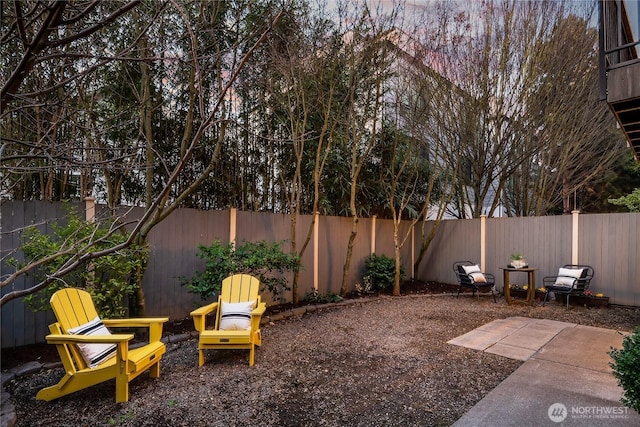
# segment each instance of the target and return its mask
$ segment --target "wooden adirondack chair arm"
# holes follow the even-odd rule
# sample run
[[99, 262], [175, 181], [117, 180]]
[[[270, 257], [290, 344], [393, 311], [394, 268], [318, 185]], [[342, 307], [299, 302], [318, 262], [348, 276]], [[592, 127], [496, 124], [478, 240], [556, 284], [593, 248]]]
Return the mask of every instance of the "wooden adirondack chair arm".
[[216, 310], [218, 306], [218, 301], [213, 303], [209, 304], [192, 311], [190, 314], [193, 318], [195, 329], [200, 332], [204, 331], [206, 327], [206, 316]]
[[107, 326], [116, 327], [145, 327], [155, 323], [164, 323], [169, 321], [169, 317], [160, 317], [156, 318], [139, 318], [117, 319], [102, 319], [103, 323]]
[[213, 302], [213, 303], [203, 306], [197, 309], [192, 311], [190, 314], [192, 316], [198, 316], [207, 315], [216, 310], [218, 306], [218, 302]]
[[101, 335], [83, 335], [61, 334], [51, 334], [46, 336], [47, 343], [52, 344], [84, 343], [117, 343], [130, 341], [134, 338], [134, 334], [123, 334]]
[[260, 303], [251, 313], [252, 316], [257, 316], [255, 315], [262, 316], [263, 314], [266, 310], [266, 304], [264, 303]]
[[163, 324], [169, 320], [169, 317], [160, 317], [156, 318], [140, 318], [118, 319], [104, 319], [102, 320], [105, 325], [109, 327], [145, 327], [149, 328], [149, 342], [159, 341], [162, 337], [162, 332]]

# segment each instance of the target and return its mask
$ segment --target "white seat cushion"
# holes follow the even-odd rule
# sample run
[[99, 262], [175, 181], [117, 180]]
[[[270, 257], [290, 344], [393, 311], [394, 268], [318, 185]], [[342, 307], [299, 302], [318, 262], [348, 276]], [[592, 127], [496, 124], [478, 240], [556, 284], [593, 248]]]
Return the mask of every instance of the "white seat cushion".
[[555, 282], [555, 286], [571, 288], [574, 284], [575, 280], [580, 278], [583, 272], [582, 268], [575, 269], [569, 268], [559, 268], [558, 275]]
[[475, 265], [467, 266], [462, 266], [462, 267], [466, 274], [470, 275], [473, 279], [474, 282], [481, 283], [486, 283], [487, 281], [485, 276], [481, 271], [478, 265], [476, 263]]

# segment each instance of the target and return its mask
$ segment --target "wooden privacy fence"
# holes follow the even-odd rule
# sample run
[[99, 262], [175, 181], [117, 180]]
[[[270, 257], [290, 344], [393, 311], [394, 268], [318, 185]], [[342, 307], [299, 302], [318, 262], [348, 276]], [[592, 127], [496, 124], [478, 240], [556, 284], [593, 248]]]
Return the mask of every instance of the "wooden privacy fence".
[[[596, 270], [590, 289], [608, 295], [612, 304], [640, 306], [640, 242], [640, 214], [581, 214], [576, 212], [566, 216], [510, 218], [484, 218], [468, 220], [446, 220], [441, 223], [421, 265], [414, 272], [413, 264], [419, 253], [421, 242], [421, 223], [411, 230], [409, 220], [402, 224], [400, 233], [410, 233], [406, 244], [402, 249], [402, 261], [410, 278], [456, 283], [451, 264], [459, 260], [468, 260], [482, 264], [485, 271], [496, 274], [497, 286], [501, 291], [503, 286], [500, 268], [508, 265], [510, 254], [517, 251], [524, 254], [530, 266], [537, 268], [537, 286], [542, 286], [542, 277], [555, 274], [559, 266], [569, 263], [590, 264]], [[191, 209], [179, 209], [154, 228], [149, 236], [151, 251], [142, 286], [145, 292], [147, 315], [185, 318], [194, 307], [202, 305], [203, 301], [180, 284], [179, 277], [189, 277], [204, 267], [204, 261], [196, 256], [199, 244], [209, 245], [216, 239], [224, 243], [263, 240], [273, 242], [286, 241], [282, 248], [290, 250], [291, 223], [289, 215], [231, 210], [219, 211], [202, 211]], [[321, 294], [339, 292], [352, 222], [350, 218], [318, 216], [312, 230], [311, 242], [303, 256], [298, 295], [302, 298], [315, 288]], [[20, 244], [20, 231], [32, 223], [47, 233], [54, 221], [64, 221], [70, 204], [27, 201], [4, 201], [0, 207], [0, 237], [1, 275], [5, 277], [13, 271], [4, 263]], [[25, 345], [43, 341], [53, 317], [51, 313], [33, 313], [19, 300], [14, 300], [2, 307], [2, 348]], [[360, 219], [348, 279], [349, 291], [361, 280], [365, 258], [372, 253], [394, 257], [393, 221], [373, 218]], [[313, 216], [303, 215], [297, 219], [296, 230], [300, 247], [313, 221]], [[14, 289], [23, 289], [29, 286], [28, 278], [22, 278], [1, 290], [3, 294]], [[82, 216], [92, 212], [91, 204], [71, 204]], [[139, 218], [143, 210], [135, 208], [127, 214], [128, 219]], [[276, 304], [268, 293], [262, 296], [270, 304]], [[428, 221], [425, 225], [427, 234], [434, 223]], [[289, 292], [284, 294], [285, 301], [291, 301]], [[104, 206], [96, 206], [98, 214], [104, 210]]]

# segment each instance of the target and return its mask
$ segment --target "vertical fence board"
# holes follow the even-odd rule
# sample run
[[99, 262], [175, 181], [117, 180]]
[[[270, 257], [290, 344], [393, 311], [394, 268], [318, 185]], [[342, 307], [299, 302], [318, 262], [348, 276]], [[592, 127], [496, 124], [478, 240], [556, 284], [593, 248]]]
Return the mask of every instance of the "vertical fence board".
[[[324, 294], [332, 293], [337, 295], [339, 293], [342, 281], [342, 275], [350, 231], [350, 223], [346, 222], [345, 218], [326, 216], [321, 216], [318, 230], [319, 237], [318, 253], [318, 289], [319, 293]], [[313, 269], [312, 265], [306, 268]]]
[[[24, 203], [19, 204], [11, 201], [3, 201], [0, 206], [0, 277], [4, 278], [14, 271], [5, 264], [8, 257], [15, 257], [18, 259], [23, 260], [22, 254], [14, 252], [20, 243], [19, 238], [19, 231], [24, 225]], [[23, 315], [17, 311], [25, 311], [20, 301], [13, 300], [5, 305], [2, 309], [0, 323], [2, 333], [1, 340], [1, 344], [2, 348], [12, 347], [16, 346], [23, 345], [24, 328], [14, 326], [14, 318], [16, 323], [19, 324], [21, 320], [17, 317]], [[20, 277], [8, 286], [4, 287], [0, 290], [2, 295], [24, 288], [24, 278]]]
[[[351, 280], [350, 284], [354, 287], [347, 288], [351, 290], [355, 289], [355, 283], [362, 282], [365, 270], [365, 259], [371, 255], [372, 246], [371, 242], [373, 234], [372, 226], [373, 222], [373, 218], [360, 218], [357, 227], [357, 237], [355, 242], [351, 261], [350, 262], [350, 276]], [[351, 220], [349, 219], [347, 228], [350, 235], [352, 225]], [[345, 242], [345, 255], [347, 242]], [[376, 218], [376, 224], [378, 221]]]
[[[301, 259], [302, 264], [304, 267], [301, 271], [299, 276], [298, 291], [298, 296], [301, 300], [307, 293], [313, 292], [314, 280], [314, 275], [313, 264], [314, 260], [313, 245], [313, 235], [308, 244]], [[313, 219], [313, 215], [302, 215], [297, 219], [298, 251], [299, 253], [312, 225]], [[283, 228], [282, 239], [290, 240], [290, 235], [287, 227], [286, 232]], [[288, 301], [292, 301], [292, 293], [288, 293], [286, 297]], [[318, 286], [322, 288], [327, 286]]]

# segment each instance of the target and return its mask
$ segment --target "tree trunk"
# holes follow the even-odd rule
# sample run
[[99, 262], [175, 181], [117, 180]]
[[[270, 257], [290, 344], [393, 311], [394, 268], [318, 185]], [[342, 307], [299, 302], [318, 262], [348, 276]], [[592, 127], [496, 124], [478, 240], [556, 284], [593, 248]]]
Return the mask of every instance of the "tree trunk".
[[348, 242], [347, 251], [343, 268], [343, 273], [341, 285], [340, 290], [340, 295], [343, 296], [347, 293], [347, 281], [350, 268], [350, 265], [353, 253], [353, 248], [357, 234], [357, 228], [359, 220], [357, 214], [352, 216], [352, 228]]

